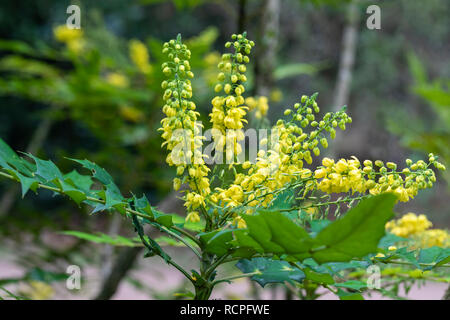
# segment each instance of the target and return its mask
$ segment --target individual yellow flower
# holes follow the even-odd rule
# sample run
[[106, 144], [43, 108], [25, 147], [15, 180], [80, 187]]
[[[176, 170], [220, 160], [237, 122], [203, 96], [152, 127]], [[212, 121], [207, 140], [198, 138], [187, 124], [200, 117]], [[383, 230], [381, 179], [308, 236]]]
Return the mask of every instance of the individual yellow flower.
[[199, 212], [190, 212], [186, 217], [186, 222], [193, 222], [195, 223], [200, 221], [200, 217], [198, 213]]
[[247, 225], [244, 219], [240, 216], [236, 216], [233, 221], [233, 223], [238, 227], [236, 228], [243, 229], [247, 228]]

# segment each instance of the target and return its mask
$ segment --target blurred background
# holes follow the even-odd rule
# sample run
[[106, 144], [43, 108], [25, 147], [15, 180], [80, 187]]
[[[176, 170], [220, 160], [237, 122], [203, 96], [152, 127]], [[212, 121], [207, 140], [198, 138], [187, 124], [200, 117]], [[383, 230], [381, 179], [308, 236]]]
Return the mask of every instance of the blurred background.
[[[231, 34], [246, 31], [256, 45], [251, 63], [248, 92], [255, 96], [267, 96], [269, 107], [267, 118], [273, 123], [304, 94], [319, 92], [318, 102], [323, 112], [337, 110], [345, 104], [353, 122], [344, 133], [340, 132], [328, 154], [339, 157], [355, 155], [360, 159], [379, 159], [403, 164], [406, 157], [416, 160], [433, 151], [449, 168], [450, 162], [450, 30], [449, 26], [450, 2], [445, 0], [344, 1], [330, 0], [136, 0], [84, 1], [41, 0], [32, 2], [4, 1], [0, 3], [0, 135], [14, 150], [27, 151], [52, 160], [65, 172], [73, 171], [73, 164], [64, 157], [89, 159], [108, 169], [124, 194], [145, 193], [152, 203], [170, 211], [183, 213], [171, 189], [172, 172], [165, 163], [165, 151], [160, 149], [161, 140], [156, 130], [162, 117], [162, 44], [180, 33], [192, 52], [194, 99], [207, 124], [219, 59]], [[36, 298], [171, 298], [185, 286], [177, 276], [168, 278], [166, 289], [158, 285], [158, 278], [167, 276], [167, 267], [152, 260], [141, 261], [140, 248], [117, 248], [63, 235], [63, 230], [98, 231], [113, 235], [134, 235], [131, 226], [120, 218], [90, 212], [48, 192], [30, 193], [22, 201], [19, 187], [10, 182], [1, 180], [0, 189], [0, 285], [14, 283], [29, 296]], [[427, 215], [435, 227], [447, 229], [450, 225], [449, 189], [450, 173], [439, 173], [435, 187], [421, 192], [413, 201], [395, 207], [399, 216], [408, 212]], [[69, 292], [64, 288], [47, 284], [65, 279], [67, 265], [81, 265], [86, 279], [81, 291]], [[66, 24], [66, 9], [73, 3], [81, 8], [81, 37], [57, 27]], [[258, 291], [245, 282], [238, 289], [219, 292], [218, 297], [234, 298], [257, 297]], [[372, 3], [381, 8], [381, 29], [370, 30], [366, 23], [371, 14], [365, 12]], [[171, 248], [181, 257], [186, 253], [178, 248]], [[186, 264], [193, 263], [187, 255]]]

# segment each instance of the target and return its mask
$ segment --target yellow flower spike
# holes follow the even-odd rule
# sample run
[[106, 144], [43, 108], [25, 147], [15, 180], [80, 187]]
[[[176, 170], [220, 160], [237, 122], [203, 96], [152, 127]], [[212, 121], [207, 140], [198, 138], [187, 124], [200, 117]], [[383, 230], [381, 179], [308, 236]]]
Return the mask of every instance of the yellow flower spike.
[[134, 39], [129, 42], [129, 53], [130, 57], [133, 62], [142, 73], [147, 74], [151, 72], [151, 66], [149, 62], [149, 54], [146, 46], [141, 41]]
[[[191, 101], [192, 95], [192, 85], [189, 79], [194, 76], [190, 69], [189, 59], [191, 54], [188, 48], [181, 41], [181, 37], [163, 44], [163, 53], [168, 55], [170, 63], [165, 62], [161, 65], [164, 74], [169, 78], [162, 83], [162, 87], [165, 91], [163, 98], [165, 104], [162, 111], [167, 115], [161, 122], [162, 137], [165, 141], [164, 146], [170, 151], [166, 159], [168, 164], [177, 166], [177, 176], [184, 176], [184, 180], [189, 186], [192, 192], [186, 191], [184, 198], [187, 209], [192, 212], [186, 217], [191, 221], [200, 220], [197, 211], [191, 211], [200, 207], [205, 208], [205, 200], [210, 192], [208, 174], [209, 170], [204, 161], [204, 156], [200, 151], [204, 137], [198, 135], [199, 129], [196, 121], [199, 114], [195, 110], [195, 104]], [[177, 178], [174, 181], [174, 189], [178, 190], [181, 184], [181, 179]], [[142, 47], [137, 48], [142, 51]]]
[[[223, 152], [223, 140], [222, 136], [226, 135], [227, 129], [238, 130], [237, 138], [229, 142], [231, 143], [230, 150], [236, 150], [235, 154], [227, 153], [227, 161], [232, 162], [233, 158], [242, 152], [238, 144], [245, 136], [239, 133], [247, 121], [243, 118], [246, 114], [246, 107], [242, 106], [245, 101], [241, 94], [246, 90], [242, 84], [247, 80], [243, 74], [246, 70], [244, 63], [248, 63], [248, 55], [252, 46], [250, 41], [246, 39], [245, 34], [239, 36], [233, 44], [234, 50], [233, 54], [226, 54], [222, 55], [222, 60], [218, 65], [220, 72], [217, 78], [219, 82], [216, 86], [216, 92], [221, 92], [218, 89], [223, 87], [224, 92], [227, 96], [216, 96], [212, 101], [213, 109], [210, 115], [210, 119], [212, 126], [219, 134], [213, 135], [217, 157], [219, 152]], [[231, 47], [231, 43], [227, 43], [225, 47]]]

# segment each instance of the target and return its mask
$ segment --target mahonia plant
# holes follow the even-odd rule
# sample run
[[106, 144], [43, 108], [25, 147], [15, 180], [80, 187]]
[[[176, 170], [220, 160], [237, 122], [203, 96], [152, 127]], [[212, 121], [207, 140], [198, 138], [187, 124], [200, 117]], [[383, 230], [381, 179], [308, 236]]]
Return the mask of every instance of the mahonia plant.
[[[168, 58], [161, 66], [166, 79], [162, 83], [165, 118], [161, 122], [162, 145], [168, 152], [165, 162], [177, 172], [172, 186], [183, 195], [186, 217], [160, 212], [150, 204], [146, 197], [124, 197], [107, 172], [89, 160], [74, 160], [92, 172], [90, 176], [80, 175], [76, 170], [64, 176], [52, 162], [42, 160], [30, 155], [34, 163], [24, 160], [0, 140], [0, 175], [21, 182], [23, 196], [30, 189], [36, 191], [39, 187], [68, 196], [79, 204], [84, 203], [94, 207], [94, 211], [116, 211], [130, 219], [147, 251], [146, 256], [159, 256], [182, 273], [194, 286], [194, 299], [208, 299], [216, 285], [246, 276], [262, 285], [275, 282], [294, 284], [300, 298], [314, 298], [316, 288], [322, 286], [344, 299], [359, 298], [368, 285], [357, 272], [347, 273], [349, 281], [342, 283], [342, 272], [365, 269], [374, 264], [400, 263], [427, 270], [449, 266], [450, 254], [446, 240], [432, 242], [440, 247], [426, 245], [410, 247], [407, 236], [424, 232], [431, 226], [426, 218], [407, 215], [399, 221], [392, 221], [394, 204], [399, 201], [408, 201], [417, 195], [419, 190], [432, 187], [437, 178], [432, 168], [445, 169], [436, 156], [430, 153], [427, 162], [406, 160], [406, 168], [399, 169], [396, 163], [368, 160], [323, 158], [320, 166], [313, 168], [314, 161], [335, 137], [338, 129], [345, 130], [352, 120], [343, 109], [337, 112], [327, 112], [321, 117], [316, 94], [301, 96], [298, 102], [284, 112], [285, 119], [280, 119], [261, 140], [254, 159], [246, 158], [246, 149], [242, 147], [245, 137], [246, 116], [252, 111], [258, 120], [266, 116], [269, 105], [266, 97], [244, 97], [247, 67], [254, 44], [243, 32], [224, 45], [233, 52], [223, 54], [218, 64], [218, 76], [210, 116], [211, 129], [209, 154], [204, 147], [208, 139], [193, 100], [193, 88], [191, 80], [194, 76], [190, 63], [191, 52], [179, 36], [163, 45], [163, 52]], [[146, 223], [189, 248], [198, 259], [199, 269], [188, 272], [161, 248], [166, 241], [161, 238], [152, 239], [144, 230]], [[217, 269], [220, 265], [234, 261], [241, 274], [218, 278]], [[130, 49], [136, 55], [135, 63], [145, 72], [149, 72], [149, 66], [143, 63], [140, 45], [134, 42]], [[349, 210], [332, 222], [326, 219], [331, 208], [339, 216], [345, 203]], [[100, 241], [118, 245], [119, 240], [103, 237]], [[418, 255], [409, 249], [423, 248]], [[92, 189], [95, 180], [101, 188]], [[126, 245], [135, 245], [133, 239]]]

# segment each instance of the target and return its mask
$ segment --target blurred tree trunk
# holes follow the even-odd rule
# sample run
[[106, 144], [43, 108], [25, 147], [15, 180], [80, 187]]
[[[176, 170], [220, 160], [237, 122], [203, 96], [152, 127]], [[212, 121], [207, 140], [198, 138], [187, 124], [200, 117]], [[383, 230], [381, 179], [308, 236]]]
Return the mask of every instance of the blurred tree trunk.
[[275, 68], [277, 47], [278, 46], [280, 11], [280, 0], [264, 0], [262, 5], [257, 38], [258, 38], [255, 57], [255, 80], [254, 95], [260, 95], [269, 96], [270, 93], [274, 84], [273, 73]]
[[[53, 123], [53, 118], [47, 117], [41, 121], [36, 129], [33, 134], [31, 140], [26, 148], [26, 152], [34, 154], [41, 148], [47, 137], [50, 131], [51, 127]], [[16, 185], [8, 190], [3, 196], [0, 201], [0, 218], [4, 218], [8, 213], [11, 209], [20, 190], [20, 186]]]
[[[107, 274], [103, 278], [101, 287], [96, 297], [93, 298], [96, 300], [108, 300], [115, 294], [121, 282], [128, 272], [133, 266], [139, 254], [142, 254], [143, 248], [141, 247], [133, 247], [131, 248], [125, 248], [120, 251], [116, 259]], [[180, 194], [176, 192], [172, 192], [158, 204], [158, 209], [164, 212], [176, 213], [180, 213], [184, 211], [182, 199], [181, 200], [176, 197]]]
[[339, 110], [342, 106], [347, 104], [349, 99], [352, 78], [352, 74], [356, 53], [359, 21], [360, 19], [360, 15], [356, 1], [353, 1], [348, 4], [346, 24], [344, 28], [342, 42], [339, 67], [335, 89], [333, 107], [335, 111]]
[[446, 291], [442, 299], [443, 300], [450, 300], [450, 284]]
[[246, 10], [247, 0], [239, 0], [239, 4], [238, 21], [237, 25], [238, 33], [243, 33], [245, 30], [247, 21], [247, 17]]
[[[360, 13], [356, 0], [349, 2], [347, 9], [346, 23], [343, 32], [339, 66], [335, 87], [333, 105], [332, 107], [333, 111], [339, 111], [343, 106], [348, 104], [350, 94], [353, 68], [355, 60], [357, 44], [359, 22], [360, 20]], [[333, 142], [329, 151], [333, 157], [337, 156], [341, 150], [343, 140], [343, 133], [340, 133]]]
[[[109, 275], [112, 271], [114, 264], [114, 260], [115, 246], [107, 244], [105, 244], [101, 253], [100, 258], [101, 263], [102, 267], [101, 272], [102, 282], [105, 282]], [[113, 236], [119, 234], [122, 223], [122, 216], [116, 213], [114, 213], [109, 222], [109, 226], [108, 235]]]
[[[269, 97], [274, 85], [274, 80], [273, 75], [276, 64], [276, 60], [279, 34], [280, 12], [280, 0], [264, 0], [262, 3], [261, 12], [259, 21], [255, 59], [254, 79], [255, 77], [254, 92], [254, 96], [264, 96]], [[249, 279], [246, 281], [250, 281], [251, 295], [256, 298], [260, 297], [259, 288]], [[276, 295], [276, 287], [271, 287], [272, 294]]]

